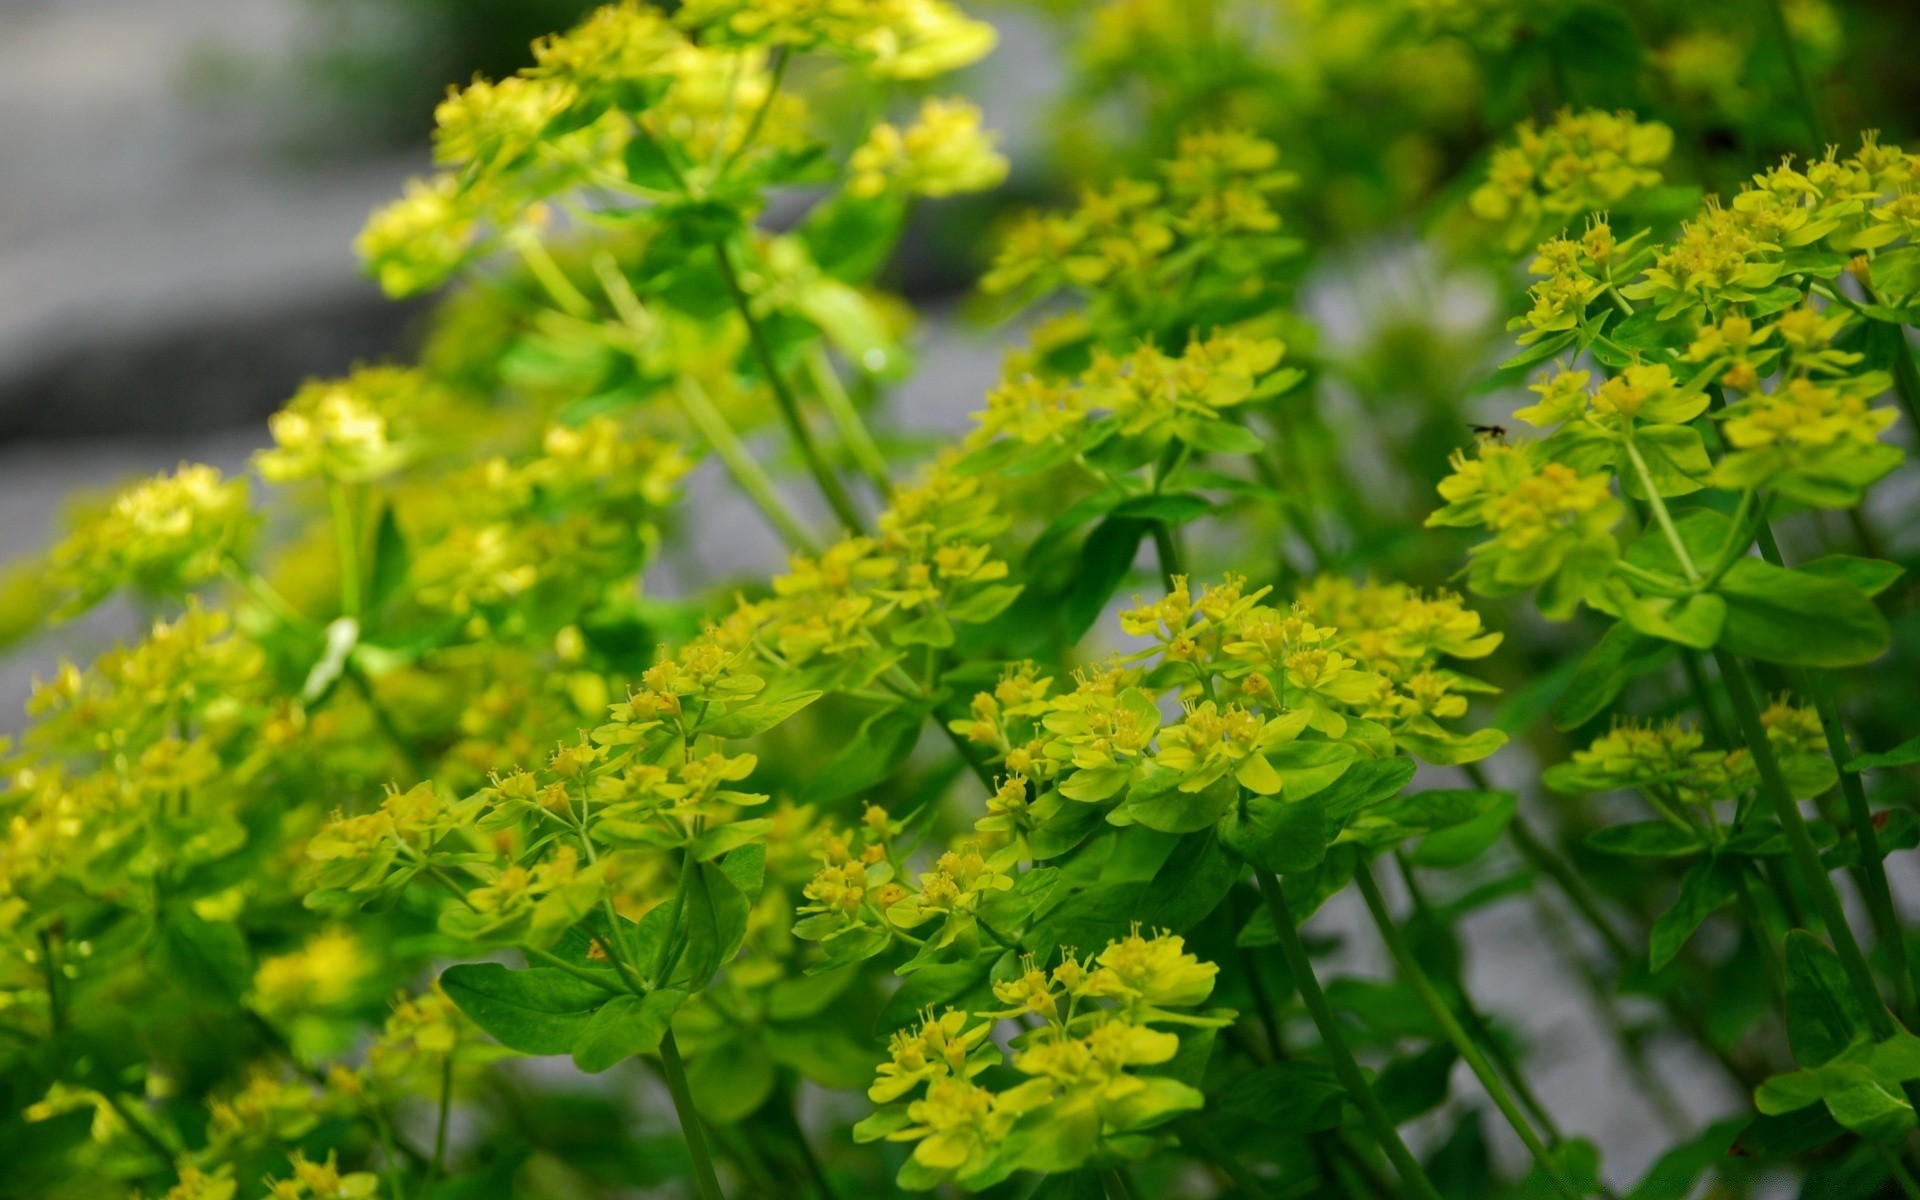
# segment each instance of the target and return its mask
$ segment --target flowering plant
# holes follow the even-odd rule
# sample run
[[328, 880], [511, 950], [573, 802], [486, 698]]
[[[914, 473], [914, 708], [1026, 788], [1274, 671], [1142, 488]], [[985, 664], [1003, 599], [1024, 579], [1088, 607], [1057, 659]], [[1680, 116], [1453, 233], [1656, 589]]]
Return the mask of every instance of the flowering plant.
[[[145, 1196], [179, 1200], [964, 1193], [1025, 1197], [1614, 1195], [1640, 1167], [1555, 1116], [1517, 1029], [1467, 988], [1465, 918], [1497, 902], [1571, 911], [1589, 933], [1553, 939], [1674, 1139], [1630, 1195], [1753, 1194], [1775, 1168], [1861, 1196], [1914, 1183], [1915, 984], [1887, 857], [1920, 844], [1900, 774], [1920, 761], [1912, 730], [1912, 527], [1899, 503], [1920, 388], [1920, 161], [1895, 130], [1820, 149], [1825, 97], [1882, 102], [1867, 79], [1829, 79], [1849, 48], [1828, 3], [1775, 4], [1772, 43], [1708, 5], [1282, 3], [1297, 44], [1239, 0], [1119, 0], [1056, 15], [1078, 38], [1061, 125], [1081, 133], [1060, 201], [999, 219], [979, 309], [1023, 325], [967, 431], [931, 449], [903, 435], [886, 393], [913, 370], [912, 307], [886, 286], [923, 203], [992, 192], [1011, 172], [983, 113], [945, 80], [992, 50], [995, 28], [944, 0], [621, 0], [536, 43], [523, 71], [454, 89], [436, 112], [435, 172], [369, 219], [358, 248], [392, 295], [445, 290], [422, 358], [304, 385], [243, 478], [189, 464], [76, 513], [27, 595], [47, 624], [132, 596], [153, 618], [138, 639], [40, 683], [0, 793], [0, 1196]], [[1323, 280], [1423, 210], [1430, 260], [1512, 301], [1513, 356], [1486, 374], [1486, 335], [1409, 321], [1343, 344]], [[704, 470], [785, 547], [785, 566], [701, 567]], [[1620, 1008], [1626, 993], [1735, 1087], [1711, 1114], [1685, 1110]], [[1363, 979], [1309, 918], [1359, 903], [1392, 967]], [[1752, 177], [1727, 189], [1712, 132], [1735, 121]], [[1523, 1176], [1503, 1176], [1483, 1129], [1488, 1109], [1524, 1151]], [[1539, 434], [1465, 428], [1477, 395]], [[1393, 138], [1353, 137], [1346, 109], [1365, 100]], [[1138, 115], [1131, 138], [1092, 136], [1101, 111]]]

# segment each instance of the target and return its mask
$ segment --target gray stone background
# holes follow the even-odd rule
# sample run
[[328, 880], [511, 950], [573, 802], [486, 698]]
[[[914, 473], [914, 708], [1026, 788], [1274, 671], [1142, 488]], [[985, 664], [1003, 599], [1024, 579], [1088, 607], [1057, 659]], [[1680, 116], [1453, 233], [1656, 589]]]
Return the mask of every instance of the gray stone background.
[[[290, 149], [284, 113], [291, 99], [261, 85], [290, 72], [308, 28], [300, 0], [5, 0], [0, 5], [0, 372], [0, 560], [41, 548], [66, 495], [198, 459], [236, 470], [264, 439], [263, 419], [305, 377], [402, 350], [418, 309], [389, 305], [357, 274], [348, 244], [368, 211], [424, 165], [424, 152], [317, 155]], [[1540, 1092], [1569, 1130], [1598, 1140], [1615, 1183], [1628, 1184], [1677, 1134], [1636, 1091], [1580, 988], [1569, 976], [1526, 905], [1509, 902], [1485, 911], [1469, 924], [1473, 984], [1484, 1005], [1528, 1041]], [[998, 369], [998, 340], [936, 314], [922, 336], [920, 373], [896, 400], [905, 421], [918, 428], [955, 429]], [[1023, 133], [1057, 75], [1042, 32], [996, 13], [1010, 33], [976, 93], [1017, 159], [1035, 147]], [[0, 729], [17, 727], [29, 682], [63, 655], [84, 659], [134, 626], [132, 612], [112, 609], [16, 651], [0, 663]], [[1728, 1112], [1736, 1102], [1676, 1043], [1654, 1043], [1654, 1063], [1699, 1122]], [[1315, 932], [1344, 938], [1342, 967], [1382, 975], [1386, 966], [1354, 897], [1343, 896], [1315, 921]], [[739, 566], [776, 559], [755, 518], [717, 506]], [[697, 510], [712, 514], [726, 489], [711, 477], [695, 480]], [[1495, 1129], [1501, 1155], [1517, 1167], [1520, 1148]], [[1458, 1094], [1475, 1095], [1473, 1080], [1461, 1068]]]

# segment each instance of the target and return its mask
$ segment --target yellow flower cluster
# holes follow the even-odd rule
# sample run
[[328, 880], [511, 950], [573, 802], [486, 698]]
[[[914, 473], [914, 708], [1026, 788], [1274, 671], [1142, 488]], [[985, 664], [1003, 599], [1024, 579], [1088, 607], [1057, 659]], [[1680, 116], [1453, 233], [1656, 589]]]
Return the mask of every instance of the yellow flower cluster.
[[1006, 178], [1008, 161], [994, 150], [994, 137], [981, 128], [981, 110], [968, 102], [933, 98], [924, 102], [915, 123], [903, 131], [890, 123], [878, 123], [849, 160], [849, 194], [870, 198], [888, 192], [937, 198], [994, 188]]
[[[1174, 831], [1202, 828], [1218, 816], [1222, 780], [1264, 795], [1301, 793], [1330, 782], [1358, 753], [1369, 757], [1404, 750], [1440, 762], [1468, 761], [1498, 747], [1497, 734], [1459, 735], [1442, 724], [1465, 713], [1465, 694], [1482, 686], [1438, 664], [1442, 658], [1482, 658], [1499, 643], [1451, 593], [1428, 595], [1400, 586], [1316, 580], [1286, 610], [1261, 604], [1267, 590], [1245, 593], [1243, 580], [1231, 576], [1194, 598], [1182, 578], [1165, 598], [1122, 613], [1123, 630], [1158, 643], [1134, 659], [1157, 657], [1161, 665], [1150, 672], [1120, 665], [1081, 672], [1072, 691], [1056, 695], [1031, 663], [1012, 670], [994, 691], [976, 694], [969, 719], [952, 721], [952, 730], [986, 749], [1008, 772], [988, 828], [1029, 829], [1060, 812], [1059, 800], [1120, 804], [1107, 819]], [[1163, 724], [1161, 688], [1182, 703], [1180, 719]], [[1040, 793], [1034, 804], [1019, 802], [1028, 786]]]
[[[1180, 1049], [1180, 1037], [1154, 1025], [1217, 1026], [1232, 1019], [1228, 1012], [1190, 1013], [1211, 994], [1218, 968], [1186, 951], [1182, 937], [1165, 932], [1146, 937], [1137, 928], [1087, 959], [1067, 950], [1049, 971], [1029, 954], [1015, 974], [994, 980], [993, 992], [1007, 1010], [976, 1014], [951, 1009], [895, 1033], [868, 1096], [884, 1107], [856, 1127], [856, 1139], [913, 1142], [913, 1155], [899, 1173], [902, 1187], [925, 1188], [949, 1179], [974, 1191], [1046, 1157], [1046, 1170], [1076, 1167], [1113, 1135], [1150, 1129], [1204, 1102], [1195, 1087], [1168, 1074], [1140, 1074], [1134, 1069], [1168, 1064]], [[974, 1081], [1002, 1057], [992, 1034], [996, 1022], [1010, 1019], [1037, 1021], [1013, 1038], [1011, 1066], [1025, 1081], [997, 1091]], [[1033, 1137], [1009, 1140], [1017, 1127]], [[919, 1098], [901, 1100], [924, 1086]]]
[[1544, 129], [1529, 119], [1517, 126], [1513, 143], [1494, 151], [1485, 181], [1470, 195], [1469, 206], [1476, 216], [1499, 227], [1504, 248], [1515, 253], [1585, 214], [1604, 211], [1661, 182], [1660, 166], [1672, 152], [1673, 132], [1660, 122], [1639, 122], [1631, 113], [1562, 109]]
[[1279, 150], [1270, 142], [1236, 130], [1194, 132], [1181, 137], [1175, 157], [1162, 165], [1158, 182], [1123, 178], [1100, 190], [1087, 190], [1074, 212], [1051, 215], [1029, 214], [1008, 230], [992, 268], [980, 283], [989, 294], [1068, 287], [1087, 290], [1151, 287], [1165, 266], [1189, 269], [1200, 245], [1219, 255], [1230, 255], [1233, 243], [1272, 238], [1281, 224], [1271, 202], [1298, 182], [1292, 174], [1278, 169]]
[[86, 514], [48, 556], [49, 583], [64, 596], [63, 613], [77, 613], [122, 588], [135, 588], [164, 595], [184, 592], [220, 576], [241, 554], [253, 525], [245, 479], [227, 480], [212, 466], [182, 464], [173, 474], [158, 476], [121, 493], [97, 512]]
[[[1747, 747], [1726, 750], [1706, 747], [1704, 736], [1689, 722], [1680, 719], [1655, 722], [1616, 720], [1612, 727], [1564, 763], [1549, 769], [1544, 778], [1557, 792], [1576, 794], [1622, 789], [1637, 789], [1660, 801], [1678, 805], [1710, 805], [1739, 798], [1759, 785], [1759, 776]], [[1798, 705], [1783, 695], [1772, 700], [1760, 715], [1770, 746], [1795, 796], [1806, 798], [1824, 792], [1837, 781], [1818, 716], [1812, 705]]]
[[265, 479], [279, 483], [316, 478], [339, 483], [364, 483], [389, 475], [408, 461], [410, 431], [447, 404], [437, 388], [418, 370], [391, 367], [362, 368], [343, 380], [309, 381], [287, 406], [268, 420], [275, 446], [256, 455], [255, 465]]

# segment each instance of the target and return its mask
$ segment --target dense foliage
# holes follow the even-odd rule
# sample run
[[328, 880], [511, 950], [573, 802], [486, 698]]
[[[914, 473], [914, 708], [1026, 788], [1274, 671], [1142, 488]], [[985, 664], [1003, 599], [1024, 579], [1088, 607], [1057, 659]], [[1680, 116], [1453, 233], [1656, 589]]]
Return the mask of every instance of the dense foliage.
[[[39, 685], [0, 799], [0, 1195], [184, 1200], [958, 1194], [1051, 1198], [1749, 1195], [1785, 1175], [1811, 1196], [1917, 1196], [1915, 955], [1887, 859], [1920, 846], [1912, 500], [1920, 283], [1920, 156], [1902, 149], [1905, 75], [1874, 70], [1901, 14], [1833, 2], [1113, 0], [1050, 12], [1072, 61], [1041, 210], [999, 213], [972, 304], [1014, 347], [964, 435], [931, 444], [889, 394], [914, 368], [913, 308], [886, 287], [927, 203], [993, 194], [1010, 166], [949, 77], [994, 48], [995, 28], [941, 0], [623, 0], [535, 43], [530, 67], [453, 90], [436, 111], [435, 172], [371, 218], [357, 249], [391, 295], [446, 290], [420, 360], [307, 384], [275, 418], [247, 477], [190, 464], [81, 510], [34, 576], [47, 624], [131, 597], [152, 620], [140, 639]], [[1542, 1104], [1521, 1038], [1466, 990], [1464, 921], [1492, 904], [1533, 905], [1673, 1138], [1635, 1180]], [[1300, 924], [1351, 887], [1373, 922], [1391, 977], [1356, 977]], [[1736, 1106], [1689, 1112], [1655, 1042], [1722, 1077]], [[707, 569], [704, 549], [737, 563], [746, 519], [788, 547], [785, 567]]]

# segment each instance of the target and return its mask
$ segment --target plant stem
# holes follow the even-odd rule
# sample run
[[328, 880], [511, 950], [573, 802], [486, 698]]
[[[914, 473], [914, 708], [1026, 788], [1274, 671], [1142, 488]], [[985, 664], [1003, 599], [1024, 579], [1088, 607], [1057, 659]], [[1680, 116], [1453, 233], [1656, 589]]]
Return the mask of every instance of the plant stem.
[[[1475, 1004], [1464, 979], [1457, 974], [1451, 981], [1459, 1002], [1459, 1016], [1466, 1029], [1482, 1046], [1532, 1120], [1551, 1143], [1563, 1141], [1563, 1135], [1551, 1113], [1530, 1086], [1518, 1064], [1494, 1035], [1490, 1024]], [[1395, 852], [1395, 862], [1415, 913], [1437, 929], [1442, 924], [1428, 902], [1413, 867], [1404, 854]]]
[[1699, 584], [1701, 577], [1684, 542], [1680, 537], [1663, 499], [1657, 489], [1643, 457], [1628, 434], [1621, 443], [1634, 468], [1656, 520], [1678, 561], [1689, 583]]
[[1441, 1200], [1440, 1194], [1405, 1144], [1355, 1060], [1323, 991], [1320, 987], [1285, 900], [1281, 884], [1271, 872], [1256, 868], [1255, 878], [1274, 924], [1282, 954], [1304, 1003], [1319, 1033], [1337, 1078], [1362, 1115], [1371, 1133], [1393, 1164], [1408, 1192], [1422, 1200]]
[[1874, 1150], [1904, 1195], [1910, 1200], [1920, 1200], [1920, 1184], [1899, 1160], [1895, 1154], [1885, 1146], [1874, 1144]]
[[1832, 760], [1839, 773], [1841, 789], [1860, 854], [1860, 883], [1879, 946], [1886, 956], [1895, 991], [1897, 1011], [1902, 1019], [1912, 1023], [1919, 1015], [1901, 926], [1892, 902], [1882, 856], [1860, 774], [1847, 769], [1853, 760], [1850, 745], [1834, 701], [1803, 685], [1802, 689], [1814, 700]]
[[1401, 975], [1412, 987], [1449, 1042], [1453, 1045], [1557, 1192], [1568, 1200], [1580, 1200], [1579, 1191], [1562, 1176], [1547, 1146], [1520, 1110], [1515, 1099], [1416, 959], [1389, 911], [1368, 863], [1362, 863], [1355, 868], [1354, 878], [1386, 946]]
[[781, 417], [828, 504], [848, 530], [856, 534], [864, 532], [864, 523], [843, 485], [823, 456], [800, 410], [797, 400], [780, 371], [771, 346], [759, 321], [753, 314], [725, 243], [715, 243], [715, 255], [730, 296], [747, 329], [750, 341], [767, 379]]
[[361, 609], [361, 594], [358, 559], [358, 540], [350, 504], [344, 486], [336, 480], [328, 480], [327, 488], [335, 531], [339, 560], [342, 612], [346, 616], [358, 619]]
[[1151, 530], [1161, 571], [1163, 586], [1168, 593], [1174, 590], [1176, 577], [1184, 574], [1183, 564], [1171, 527], [1164, 520], [1156, 519], [1151, 522]]
[[690, 376], [681, 375], [676, 392], [684, 410], [721, 459], [735, 482], [792, 549], [816, 555], [819, 549], [804, 526], [780, 496], [776, 486], [696, 380]]
[[674, 1034], [669, 1026], [658, 1049], [665, 1079], [688, 1147], [697, 1191], [702, 1200], [724, 1200], [708, 1151], [705, 1135], [689, 1089], [684, 1066]]
[[625, 989], [610, 982], [591, 971], [577, 966], [547, 951], [531, 946], [520, 946], [522, 953], [530, 959], [536, 960], [550, 967], [561, 970], [574, 977], [615, 995], [622, 993]]
[[807, 366], [823, 405], [834, 422], [849, 452], [881, 496], [890, 496], [893, 486], [886, 461], [837, 373], [823, 344], [817, 339], [808, 345]]
[[1893, 1036], [1896, 1027], [1846, 917], [1837, 892], [1821, 861], [1798, 805], [1791, 794], [1760, 719], [1751, 684], [1742, 666], [1727, 650], [1715, 648], [1714, 655], [1725, 688], [1765, 792], [1784, 831], [1795, 862], [1827, 928], [1829, 936], [1877, 1041]]
[[1778, 42], [1811, 135], [1816, 143], [1824, 146], [1828, 137], [1821, 111], [1813, 92], [1797, 47], [1793, 39], [1787, 22], [1782, 0], [1764, 0], [1772, 33]]
[[453, 1057], [450, 1051], [443, 1059], [440, 1087], [437, 1123], [429, 1176], [433, 1180], [439, 1179], [443, 1171], [450, 1118], [453, 1080]]

